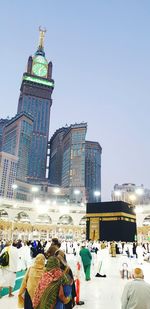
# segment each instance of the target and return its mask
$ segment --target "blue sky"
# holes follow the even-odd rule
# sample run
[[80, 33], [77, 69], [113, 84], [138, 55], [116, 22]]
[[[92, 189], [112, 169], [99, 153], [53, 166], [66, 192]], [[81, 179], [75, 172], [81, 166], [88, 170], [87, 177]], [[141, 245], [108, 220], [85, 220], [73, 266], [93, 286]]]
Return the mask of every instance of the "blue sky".
[[50, 135], [57, 129], [66, 124], [84, 121], [88, 122], [87, 140], [99, 141], [103, 149], [102, 158], [102, 200], [108, 200], [115, 183], [132, 182], [150, 188], [150, 140], [149, 136], [150, 130], [150, 0], [131, 0], [122, 1], [118, 0], [76, 0], [34, 1], [6, 0], [1, 3], [0, 14], [0, 57], [1, 61], [0, 88], [0, 118], [16, 114], [22, 75], [26, 68], [28, 56], [35, 53], [38, 43], [38, 30], [39, 24], [47, 28], [45, 43], [45, 50], [47, 59], [53, 61], [53, 77], [55, 81], [55, 89], [53, 93], [53, 103], [51, 112]]

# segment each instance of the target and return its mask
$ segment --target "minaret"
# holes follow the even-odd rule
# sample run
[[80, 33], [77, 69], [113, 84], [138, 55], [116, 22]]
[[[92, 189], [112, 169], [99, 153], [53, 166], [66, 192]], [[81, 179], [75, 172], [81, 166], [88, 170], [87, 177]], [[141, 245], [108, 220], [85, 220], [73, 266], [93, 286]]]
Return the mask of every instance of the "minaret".
[[24, 111], [32, 115], [34, 121], [33, 124], [33, 130], [28, 170], [28, 175], [29, 179], [45, 179], [46, 169], [47, 148], [49, 133], [50, 117], [50, 113], [52, 102], [51, 96], [54, 88], [54, 82], [52, 78], [52, 62], [48, 62], [45, 56], [44, 47], [44, 41], [46, 30], [40, 27], [39, 30], [40, 33], [39, 38], [39, 42], [37, 50], [34, 55], [29, 57], [27, 67], [27, 72], [24, 73], [20, 90], [20, 95], [18, 105], [18, 113]]

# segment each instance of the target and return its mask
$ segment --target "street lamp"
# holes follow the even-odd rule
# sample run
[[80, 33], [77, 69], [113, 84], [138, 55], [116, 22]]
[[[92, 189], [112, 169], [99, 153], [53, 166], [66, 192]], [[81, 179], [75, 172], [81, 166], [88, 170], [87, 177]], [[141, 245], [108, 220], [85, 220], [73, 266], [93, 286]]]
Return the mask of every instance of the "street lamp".
[[39, 188], [35, 186], [34, 185], [31, 189], [31, 191], [33, 194], [33, 199], [37, 198], [36, 197], [36, 194], [39, 190]]
[[80, 190], [76, 189], [75, 188], [74, 193], [75, 195], [79, 195], [80, 194]]
[[136, 200], [136, 195], [132, 194], [130, 195], [129, 196], [129, 200], [130, 200], [132, 204], [134, 204]]
[[38, 187], [35, 187], [35, 186], [31, 188], [31, 190], [34, 194], [35, 193], [39, 191]]
[[57, 187], [53, 189], [53, 191], [56, 197], [56, 203], [57, 201], [57, 196], [60, 192], [60, 188], [57, 188]]
[[12, 187], [13, 190], [15, 190], [19, 187], [18, 186], [17, 184], [13, 184]]
[[13, 198], [16, 198], [16, 194], [15, 191], [18, 187], [18, 185], [14, 183], [12, 186], [13, 192]]
[[97, 190], [95, 192], [94, 190], [94, 195], [96, 199], [97, 203], [99, 200], [99, 196], [100, 198], [101, 192]]
[[55, 194], [61, 193], [60, 192], [60, 188], [54, 188], [54, 190], [53, 190]]
[[74, 190], [75, 198], [75, 202], [77, 203], [78, 202], [78, 198], [77, 198], [80, 194], [80, 190], [76, 189]]
[[113, 194], [117, 197], [120, 197], [121, 195], [121, 191], [117, 190], [113, 192], [115, 193]]

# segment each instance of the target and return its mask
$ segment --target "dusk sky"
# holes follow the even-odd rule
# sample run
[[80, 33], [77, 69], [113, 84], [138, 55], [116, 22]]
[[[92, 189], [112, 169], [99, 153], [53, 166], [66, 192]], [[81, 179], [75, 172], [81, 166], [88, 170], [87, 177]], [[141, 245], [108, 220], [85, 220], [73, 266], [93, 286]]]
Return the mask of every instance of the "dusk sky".
[[38, 30], [40, 25], [47, 28], [45, 40], [45, 50], [47, 59], [53, 61], [53, 78], [55, 82], [55, 88], [53, 94], [53, 103], [51, 111], [50, 136], [59, 128], [67, 124], [76, 123], [84, 121], [88, 123], [87, 140], [98, 141], [102, 147], [102, 200], [109, 200], [114, 184], [120, 184], [130, 182], [150, 188], [150, 74], [150, 0], [128, 0], [124, 1], [118, 0], [52, 0], [28, 0], [24, 1], [16, 0], [11, 1], [5, 0], [0, 3], [0, 57], [1, 61], [0, 88], [0, 118], [11, 117], [16, 114], [22, 75], [26, 70], [27, 61], [29, 56], [34, 54], [37, 48], [39, 35]]

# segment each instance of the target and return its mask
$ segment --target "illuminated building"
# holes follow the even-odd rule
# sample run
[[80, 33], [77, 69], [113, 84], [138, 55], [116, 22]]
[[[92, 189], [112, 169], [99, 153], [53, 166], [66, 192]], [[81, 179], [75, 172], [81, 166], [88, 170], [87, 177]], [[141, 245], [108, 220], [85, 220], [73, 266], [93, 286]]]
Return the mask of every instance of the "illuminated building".
[[21, 87], [21, 91], [18, 104], [18, 113], [24, 111], [32, 115], [33, 119], [33, 131], [32, 136], [31, 147], [29, 157], [28, 178], [33, 180], [38, 179], [44, 179], [46, 174], [47, 147], [48, 143], [49, 131], [50, 115], [50, 111], [52, 103], [52, 99], [51, 97], [54, 86], [54, 82], [52, 79], [52, 63], [47, 61], [44, 50], [44, 40], [45, 30], [40, 30], [40, 36], [39, 45], [37, 50], [34, 56], [30, 56], [28, 60], [27, 71], [23, 75]]
[[138, 185], [131, 183], [125, 183], [121, 185], [117, 184], [114, 185], [114, 188], [111, 194], [112, 200], [115, 201], [124, 201], [133, 204], [137, 205], [140, 204], [150, 204], [150, 189], [146, 189], [143, 185]]
[[101, 157], [102, 149], [99, 143], [97, 142], [90, 141], [86, 141], [85, 146], [85, 185], [86, 189], [87, 197], [88, 202], [92, 202], [97, 201], [95, 202], [101, 201]]
[[75, 123], [57, 130], [52, 137], [49, 144], [50, 146], [50, 152], [49, 175], [49, 183], [54, 184], [60, 185], [65, 188], [69, 188], [69, 196], [72, 201], [85, 202], [86, 195], [85, 192], [85, 139], [87, 128], [87, 123], [78, 123], [80, 124]]
[[50, 184], [56, 184], [60, 186], [62, 185], [62, 172], [63, 154], [63, 140], [64, 134], [68, 131], [68, 127], [63, 127], [57, 130], [56, 131], [51, 138], [49, 144], [50, 153], [49, 157], [49, 173], [48, 177]]
[[12, 187], [15, 181], [17, 172], [17, 165], [18, 157], [17, 157], [14, 155], [4, 152], [0, 152], [0, 197], [11, 198], [13, 198], [13, 189]]
[[33, 120], [32, 116], [25, 113], [26, 112], [21, 112], [23, 113], [18, 114], [9, 121], [5, 126], [3, 131], [3, 135], [2, 150], [7, 153], [11, 154], [17, 157], [18, 157], [17, 169], [16, 178], [23, 181], [26, 181], [28, 172], [29, 156], [32, 135], [33, 125]]
[[69, 188], [70, 192], [70, 198], [75, 201], [84, 202], [87, 200], [90, 202], [99, 201], [101, 200], [101, 155], [102, 149], [98, 142], [86, 141], [85, 140], [87, 128], [87, 123], [76, 123], [69, 126], [63, 127], [57, 130], [53, 135], [49, 143], [50, 152], [49, 169], [49, 180], [50, 184], [56, 184], [66, 188]]
[[6, 124], [8, 123], [9, 119], [0, 119], [0, 151], [2, 151], [2, 145], [3, 131]]

